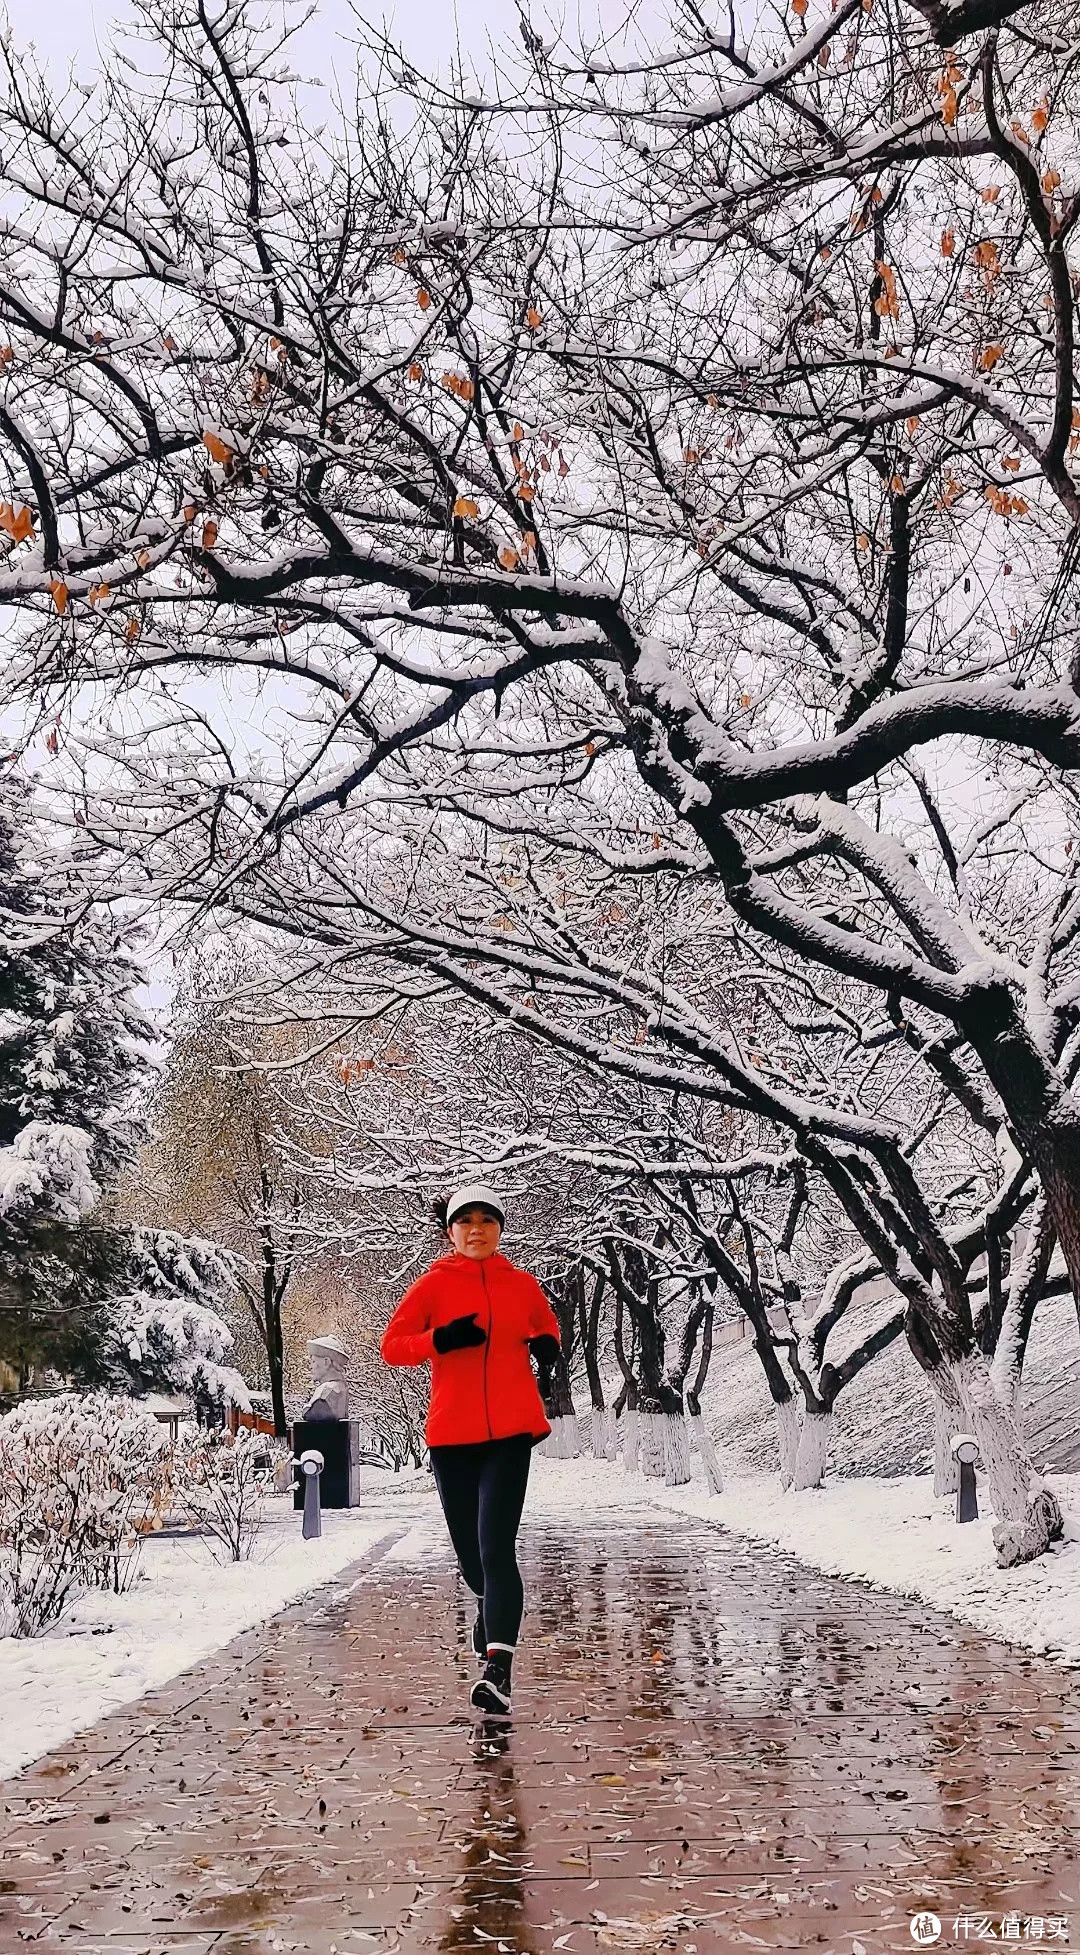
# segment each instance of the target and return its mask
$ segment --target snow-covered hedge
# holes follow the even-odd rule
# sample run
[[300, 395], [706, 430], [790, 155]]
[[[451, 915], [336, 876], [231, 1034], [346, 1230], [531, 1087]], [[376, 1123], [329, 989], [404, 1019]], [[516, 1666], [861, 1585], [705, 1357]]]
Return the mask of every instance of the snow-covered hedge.
[[64, 1394], [18, 1406], [0, 1420], [0, 1635], [36, 1636], [59, 1618], [67, 1604], [82, 1587], [101, 1586], [120, 1592], [132, 1578], [139, 1541], [159, 1523], [173, 1491], [173, 1460], [165, 1430], [154, 1417], [132, 1401], [101, 1394]]

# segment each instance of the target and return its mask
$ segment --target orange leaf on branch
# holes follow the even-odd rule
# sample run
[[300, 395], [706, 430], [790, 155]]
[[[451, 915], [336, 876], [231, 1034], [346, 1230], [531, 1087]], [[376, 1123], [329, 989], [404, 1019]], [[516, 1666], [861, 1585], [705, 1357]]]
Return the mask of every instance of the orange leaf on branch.
[[56, 579], [50, 585], [50, 591], [58, 614], [62, 616], [67, 612], [69, 601], [69, 590], [64, 580]]
[[542, 325], [542, 315], [535, 305], [530, 305], [527, 310], [526, 315], [526, 321], [531, 330], [536, 330]]
[[479, 512], [477, 503], [469, 497], [458, 496], [455, 500], [452, 513], [455, 518], [470, 519], [476, 518]]
[[895, 274], [891, 267], [883, 261], [875, 261], [875, 268], [884, 288], [883, 294], [875, 300], [875, 312], [881, 317], [898, 317], [900, 310]]
[[1003, 345], [994, 343], [985, 347], [979, 356], [979, 364], [980, 370], [987, 372], [991, 371], [1003, 356], [1005, 349]]
[[941, 234], [940, 245], [941, 255], [946, 258], [951, 258], [955, 250], [955, 235], [951, 228], [945, 228]]
[[1028, 503], [1024, 498], [994, 484], [990, 484], [985, 488], [984, 495], [994, 512], [1007, 518], [1013, 515], [1022, 515], [1028, 512]]
[[951, 61], [943, 75], [937, 80], [936, 91], [941, 102], [942, 119], [946, 126], [952, 126], [955, 122], [958, 111], [958, 100], [956, 84], [963, 79], [963, 71]]
[[503, 546], [498, 553], [498, 560], [501, 566], [508, 571], [516, 569], [519, 563], [518, 552], [509, 546]]
[[202, 442], [212, 460], [224, 468], [230, 468], [235, 459], [235, 450], [216, 433], [211, 430], [204, 430], [202, 437]]
[[211, 519], [204, 523], [201, 538], [201, 544], [204, 549], [212, 549], [218, 538], [218, 523]]
[[0, 508], [0, 525], [16, 543], [26, 540], [33, 536], [33, 512], [25, 505], [20, 505], [17, 510], [10, 504], [5, 503]]
[[962, 482], [952, 474], [950, 470], [946, 468], [943, 475], [943, 488], [940, 494], [935, 500], [935, 508], [939, 510], [950, 509], [962, 494], [964, 486]]
[[417, 292], [417, 302], [418, 306], [422, 311], [426, 311], [431, 306], [431, 294], [426, 288], [420, 287]]
[[978, 244], [973, 255], [975, 265], [980, 271], [983, 285], [986, 290], [991, 290], [1001, 269], [997, 243], [991, 239], [984, 239]]

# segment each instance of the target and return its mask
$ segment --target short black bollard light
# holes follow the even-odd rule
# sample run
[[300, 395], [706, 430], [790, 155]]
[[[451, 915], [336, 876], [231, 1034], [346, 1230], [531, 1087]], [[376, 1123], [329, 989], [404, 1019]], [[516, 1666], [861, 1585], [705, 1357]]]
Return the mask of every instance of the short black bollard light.
[[323, 1455], [314, 1448], [304, 1452], [295, 1463], [304, 1477], [304, 1496], [302, 1536], [305, 1540], [321, 1537], [321, 1513], [320, 1478], [325, 1464]]
[[979, 1457], [978, 1442], [972, 1434], [958, 1433], [951, 1440], [951, 1449], [959, 1465], [956, 1517], [958, 1523], [973, 1521], [979, 1518], [976, 1485], [975, 1464]]

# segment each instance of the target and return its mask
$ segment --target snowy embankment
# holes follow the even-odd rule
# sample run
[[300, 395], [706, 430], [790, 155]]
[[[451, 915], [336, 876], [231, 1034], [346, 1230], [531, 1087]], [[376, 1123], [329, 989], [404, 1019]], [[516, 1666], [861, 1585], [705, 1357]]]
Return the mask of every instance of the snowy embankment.
[[152, 1535], [144, 1543], [134, 1584], [125, 1595], [85, 1592], [53, 1631], [33, 1640], [0, 1639], [0, 1700], [5, 1706], [0, 1732], [0, 1781], [96, 1722], [170, 1680], [313, 1589], [327, 1583], [389, 1535], [410, 1524], [415, 1506], [400, 1495], [425, 1496], [432, 1485], [426, 1475], [412, 1473], [374, 1482], [358, 1510], [325, 1512], [321, 1539], [303, 1541], [300, 1518], [286, 1498], [269, 1496], [252, 1559], [235, 1564], [216, 1561], [205, 1538]]
[[1047, 1555], [1026, 1566], [1006, 1571], [996, 1567], [991, 1536], [993, 1518], [985, 1508], [978, 1522], [956, 1524], [955, 1497], [935, 1499], [928, 1475], [838, 1480], [822, 1488], [795, 1493], [782, 1490], [776, 1476], [727, 1477], [724, 1493], [712, 1496], [698, 1483], [676, 1489], [626, 1473], [616, 1464], [583, 1458], [568, 1462], [537, 1459], [525, 1526], [541, 1515], [579, 1514], [590, 1506], [631, 1504], [693, 1517], [784, 1549], [811, 1567], [918, 1598], [986, 1632], [1067, 1665], [1080, 1666], [1080, 1475], [1053, 1475], [1049, 1480], [1064, 1510], [1066, 1538]]
[[[904, 1338], [897, 1339], [839, 1395], [829, 1472], [843, 1477], [917, 1474], [932, 1464], [932, 1409], [926, 1381]], [[1080, 1470], [1080, 1349], [1076, 1309], [1071, 1298], [1053, 1298], [1041, 1305], [1034, 1320], [1024, 1370], [1020, 1407], [1021, 1421], [1036, 1469], [1056, 1476]], [[771, 1472], [778, 1458], [776, 1421], [759, 1360], [749, 1340], [716, 1349], [702, 1403], [706, 1421], [726, 1464], [733, 1470], [755, 1474]], [[829, 1343], [829, 1360], [837, 1363], [895, 1307], [896, 1298], [854, 1305]]]

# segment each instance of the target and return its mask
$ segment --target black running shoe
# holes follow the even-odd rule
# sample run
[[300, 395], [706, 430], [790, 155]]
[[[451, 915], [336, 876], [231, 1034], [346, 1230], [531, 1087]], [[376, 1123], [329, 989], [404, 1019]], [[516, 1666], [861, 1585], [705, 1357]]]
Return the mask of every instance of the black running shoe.
[[489, 1660], [482, 1676], [473, 1687], [470, 1696], [472, 1706], [488, 1715], [507, 1716], [511, 1713], [511, 1689], [509, 1672], [506, 1666]]
[[473, 1626], [471, 1639], [474, 1652], [479, 1658], [486, 1660], [487, 1652], [486, 1634], [482, 1610], [478, 1610]]

